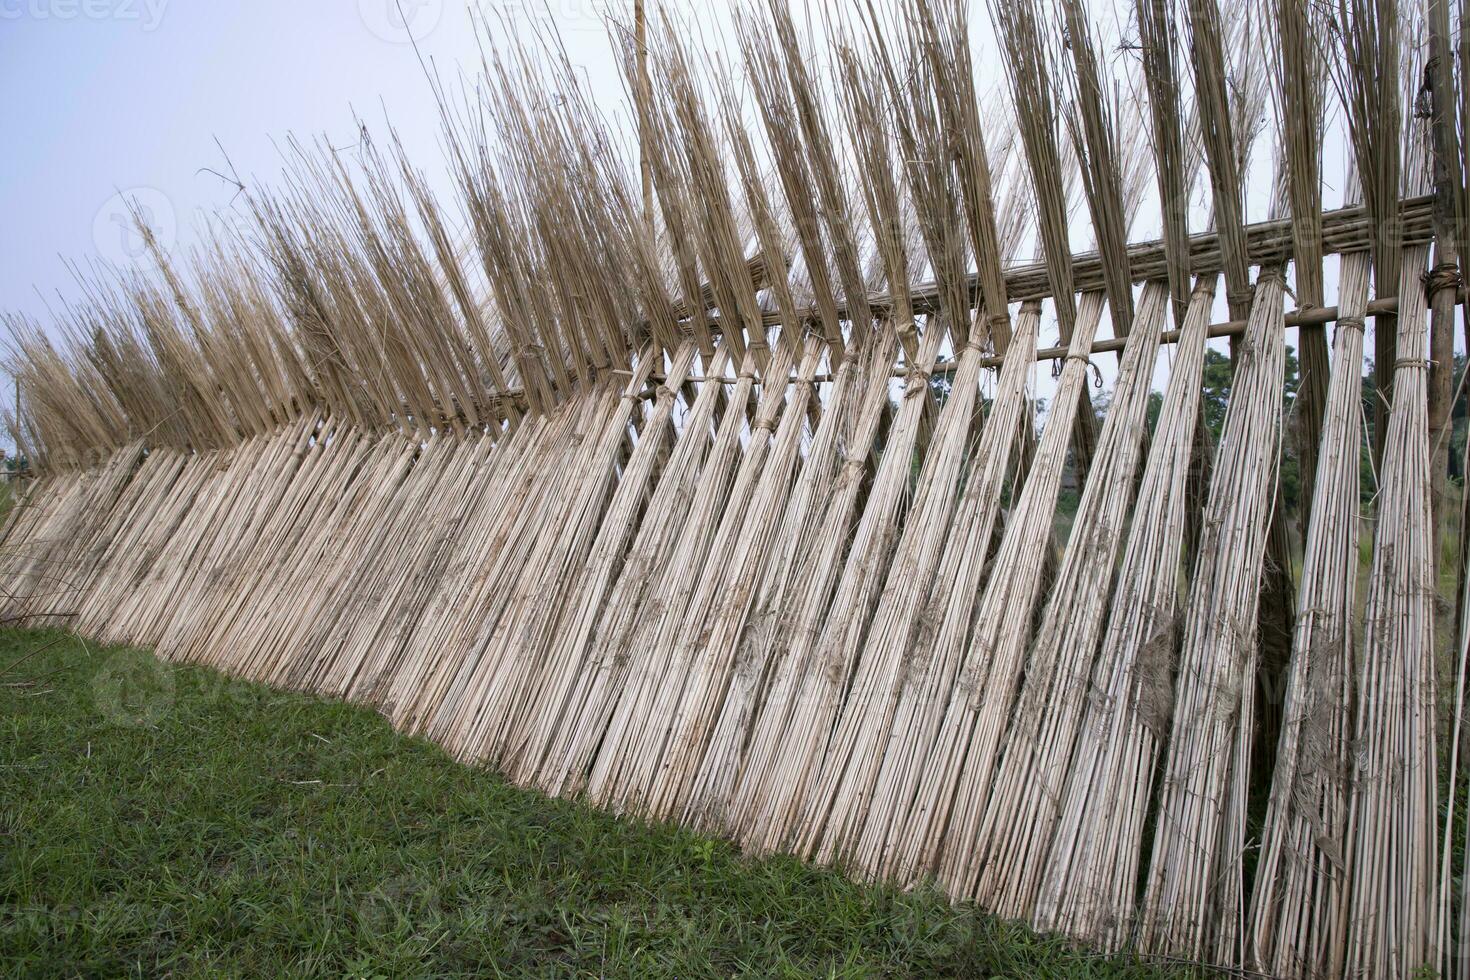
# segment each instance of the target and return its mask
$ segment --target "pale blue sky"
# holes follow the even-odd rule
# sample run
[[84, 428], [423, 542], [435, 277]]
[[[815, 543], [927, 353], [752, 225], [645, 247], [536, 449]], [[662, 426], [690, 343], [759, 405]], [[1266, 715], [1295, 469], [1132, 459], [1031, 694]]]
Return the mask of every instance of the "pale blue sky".
[[[376, 128], [387, 113], [418, 165], [436, 179], [444, 174], [438, 124], [428, 84], [391, 0], [0, 0], [0, 132], [5, 133], [0, 171], [0, 307], [42, 316], [57, 290], [76, 295], [63, 259], [85, 262], [96, 256], [122, 261], [139, 245], [119, 222], [118, 192], [134, 191], [166, 234], [172, 220], [178, 242], [187, 247], [202, 219], [231, 201], [235, 190], [201, 168], [226, 169], [217, 138], [245, 179], [274, 183], [282, 165], [277, 145], [287, 133], [307, 138], [324, 133], [338, 146], [354, 143], [353, 110]], [[585, 66], [597, 89], [617, 101], [618, 83], [599, 13], [608, 0], [483, 0], [480, 9], [509, 16], [514, 24], [549, 16], [559, 22], [573, 60]], [[479, 59], [466, 0], [401, 0], [406, 19], [424, 55], [433, 58], [444, 75], [473, 69]]]

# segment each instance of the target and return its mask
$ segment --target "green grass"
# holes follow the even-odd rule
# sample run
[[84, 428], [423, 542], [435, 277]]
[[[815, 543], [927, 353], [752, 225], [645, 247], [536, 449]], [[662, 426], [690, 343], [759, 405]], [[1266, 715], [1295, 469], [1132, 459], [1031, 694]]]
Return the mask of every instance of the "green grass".
[[749, 860], [724, 843], [671, 827], [642, 825], [513, 787], [489, 772], [456, 764], [430, 743], [401, 737], [370, 710], [236, 682], [208, 670], [165, 666], [144, 651], [93, 648], [64, 632], [0, 630], [0, 973], [7, 976], [146, 975], [381, 976], [504, 975], [673, 976], [1002, 976], [1142, 977], [1156, 974], [1138, 961], [1097, 958], [929, 894], [864, 887], [789, 859]]

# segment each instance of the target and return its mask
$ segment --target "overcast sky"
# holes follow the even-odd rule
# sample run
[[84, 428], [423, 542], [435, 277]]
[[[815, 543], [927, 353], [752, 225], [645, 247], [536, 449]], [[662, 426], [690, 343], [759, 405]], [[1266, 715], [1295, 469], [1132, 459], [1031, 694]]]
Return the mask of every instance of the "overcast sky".
[[[441, 201], [455, 211], [453, 190], [446, 180], [435, 105], [411, 39], [446, 79], [476, 71], [479, 57], [467, 0], [9, 0], [0, 0], [0, 132], [5, 134], [0, 170], [0, 309], [27, 312], [47, 321], [47, 304], [77, 293], [65, 261], [130, 263], [142, 248], [127, 222], [121, 195], [136, 197], [164, 242], [185, 249], [237, 191], [217, 174], [228, 172], [225, 153], [248, 184], [277, 182], [284, 136], [326, 137], [339, 148], [355, 144], [354, 111], [376, 130], [388, 116], [417, 164], [441, 190]], [[609, 114], [625, 120], [623, 92], [607, 41], [604, 17], [610, 8], [625, 16], [633, 0], [476, 0], [487, 18], [522, 31], [554, 22], [571, 57]], [[996, 71], [983, 2], [971, 11], [980, 71]], [[1271, 161], [1257, 154], [1250, 220], [1262, 219]], [[1328, 184], [1339, 184], [1344, 156], [1340, 126], [1326, 147]], [[1340, 186], [1327, 188], [1326, 206], [1340, 206]], [[1133, 237], [1155, 234], [1154, 222], [1142, 220]], [[728, 9], [690, 0], [679, 9]], [[1115, 360], [1105, 357], [1100, 365], [1110, 382]], [[1328, 291], [1335, 285], [1336, 262], [1328, 261]], [[1045, 395], [1047, 371], [1037, 371]], [[982, 93], [997, 79], [980, 79]]]
[[[445, 171], [431, 92], [409, 39], [445, 73], [473, 70], [479, 58], [465, 0], [402, 0], [403, 18], [390, 0], [0, 0], [0, 132], [5, 133], [0, 169], [0, 307], [42, 315], [58, 289], [76, 295], [64, 260], [126, 262], [142, 245], [126, 226], [118, 193], [135, 194], [164, 236], [186, 245], [210, 214], [229, 205], [236, 190], [209, 171], [229, 172], [217, 140], [246, 181], [274, 183], [280, 171], [282, 137], [324, 134], [338, 147], [354, 143], [353, 111], [377, 128], [387, 112], [418, 165], [438, 180]], [[482, 6], [521, 24], [551, 16], [561, 28], [570, 53], [599, 91], [615, 102], [620, 90], [600, 14], [608, 0], [499, 0]]]

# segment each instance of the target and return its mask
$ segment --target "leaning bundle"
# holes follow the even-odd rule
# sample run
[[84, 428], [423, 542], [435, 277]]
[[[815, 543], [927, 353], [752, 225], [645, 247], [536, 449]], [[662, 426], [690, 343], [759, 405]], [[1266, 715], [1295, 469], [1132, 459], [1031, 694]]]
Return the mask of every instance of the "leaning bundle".
[[[790, 386], [783, 384], [790, 360], [784, 343], [773, 358], [766, 393], [762, 398], [717, 544], [710, 554], [698, 597], [685, 624], [681, 655], [690, 658], [694, 665], [670, 727], [649, 811], [660, 818], [681, 814], [695, 788], [695, 777], [707, 744], [738, 671], [753, 669], [740, 641], [760, 575], [766, 571], [775, 548], [798, 459], [807, 410], [812, 402], [812, 381], [824, 347], [813, 343]], [[785, 389], [785, 404], [777, 420], [777, 393]]]
[[852, 389], [849, 428], [840, 439], [840, 468], [825, 500], [814, 501], [820, 516], [807, 548], [785, 584], [772, 650], [772, 678], [759, 713], [752, 726], [745, 764], [734, 792], [740, 820], [736, 832], [742, 844], [760, 853], [782, 846], [794, 801], [789, 737], [794, 733], [803, 734], [809, 742], [823, 735], [794, 725], [797, 714], [818, 708], [802, 701], [808, 683], [820, 683], [808, 677], [822, 652], [818, 644], [842, 565], [841, 556], [849, 538], [879, 426], [888, 403], [889, 378], [897, 345], [894, 327], [889, 323], [864, 346], [859, 383]]
[[1355, 760], [1349, 792], [1346, 860], [1352, 872], [1347, 898], [1348, 937], [1347, 972], [1351, 975], [1408, 977], [1438, 965], [1437, 853], [1438, 777], [1436, 743], [1436, 667], [1433, 650], [1435, 589], [1433, 574], [1427, 425], [1426, 302], [1422, 281], [1428, 248], [1417, 246], [1404, 249], [1399, 294], [1397, 359], [1394, 365], [1394, 392], [1379, 481], [1378, 515], [1365, 615], [1365, 637], [1354, 727]]
[[[526, 666], [522, 650], [505, 642], [528, 604], [526, 586], [556, 564], [556, 549], [567, 544], [559, 534], [547, 534], [547, 526], [562, 530], [575, 523], [573, 512], [580, 502], [580, 494], [567, 492], [569, 474], [592, 475], [599, 485], [607, 476], [591, 463], [602, 446], [609, 418], [619, 411], [619, 386], [608, 384], [565, 403], [576, 408], [570, 431], [551, 445], [552, 451], [541, 459], [533, 473], [540, 486], [538, 497], [523, 518], [527, 522], [507, 539], [496, 543], [503, 579], [483, 596], [467, 658], [456, 679], [455, 690], [435, 721], [447, 734], [447, 744], [458, 756], [480, 760], [494, 759], [500, 750], [511, 708]], [[621, 430], [613, 443], [614, 451], [622, 438]]]
[[1303, 558], [1298, 606], [1300, 610], [1286, 684], [1284, 717], [1252, 897], [1249, 966], [1283, 977], [1340, 977], [1346, 943], [1343, 917], [1347, 871], [1346, 828], [1357, 588], [1363, 325], [1368, 283], [1368, 253], [1356, 252], [1343, 258], [1331, 383], [1327, 392], [1310, 525]]
[[412, 732], [444, 724], [446, 733], [468, 674], [473, 670], [482, 627], [493, 620], [500, 599], [521, 571], [526, 549], [506, 545], [518, 539], [541, 516], [541, 498], [549, 487], [560, 485], [555, 476], [545, 472], [564, 464], [557, 451], [569, 451], [578, 441], [574, 420], [578, 413], [573, 399], [549, 416], [536, 415], [522, 420], [497, 441], [488, 434], [471, 445], [474, 472], [469, 477], [469, 499], [463, 507], [464, 520], [451, 539], [438, 589], [426, 604], [416, 628], [404, 638], [393, 676], [383, 678], [374, 696], [394, 722]]
[[[780, 689], [790, 675], [790, 664], [781, 657], [789, 649], [788, 622], [801, 597], [799, 585], [809, 564], [807, 556], [822, 543], [820, 535], [825, 507], [842, 471], [843, 444], [848, 439], [860, 398], [858, 391], [864, 379], [858, 358], [847, 358], [837, 367], [814, 433], [781, 519], [770, 563], [739, 636], [739, 661], [694, 784], [687, 812], [700, 826], [733, 834], [741, 809], [733, 802], [759, 712], [774, 700], [767, 692]], [[886, 387], [885, 377], [870, 380]]]
[[889, 557], [912, 471], [914, 454], [930, 396], [929, 379], [944, 331], [939, 318], [931, 318], [920, 341], [920, 360], [909, 365], [900, 406], [885, 441], [881, 457], [848, 550], [833, 598], [820, 631], [808, 634], [807, 663], [782, 740], [782, 777], [776, 785], [767, 839], [774, 844], [792, 834], [803, 854], [810, 849], [812, 824], [820, 820], [816, 778], [854, 668], [864, 648], [865, 633], [889, 568]]
[[1071, 764], [1062, 785], [1056, 829], [1042, 864], [1044, 875], [1032, 920], [1039, 929], [1060, 931], [1111, 950], [1131, 935], [1139, 864], [1157, 754], [1167, 730], [1179, 576], [1189, 498], [1190, 463], [1200, 411], [1201, 373], [1215, 282], [1209, 278], [1196, 285], [1176, 350], [1168, 391], [1155, 428], [1122, 561]]
[[[636, 651], [629, 645], [639, 626], [639, 613], [655, 592], [688, 515], [704, 459], [710, 447], [710, 434], [721, 385], [708, 383], [701, 388], [685, 420], [684, 430], [669, 458], [648, 501], [636, 537], [603, 607], [584, 665], [566, 699], [562, 728], [547, 747], [541, 783], [549, 792], [568, 793], [580, 788], [616, 705]], [[706, 370], [718, 374], [728, 360], [721, 349]]]
[[1033, 607], [1041, 587], [1043, 567], [1051, 550], [1052, 520], [1082, 390], [1087, 382], [1087, 358], [1104, 306], [1101, 293], [1087, 293], [1082, 298], [1050, 416], [1030, 466], [1026, 483], [1014, 508], [975, 614], [973, 630], [952, 689], [939, 694], [944, 720], [938, 740], [929, 751], [911, 815], [913, 841], [917, 846], [915, 868], [937, 867], [941, 885], [953, 896], [972, 896], [979, 869], [970, 850], [981, 820], [994, 764], [1022, 667]]
[[435, 432], [421, 448], [405, 478], [397, 483], [392, 493], [369, 500], [343, 534], [340, 559], [329, 571], [334, 577], [326, 591], [337, 598], [320, 606], [307, 630], [306, 654], [285, 683], [329, 696], [369, 702], [401, 654], [406, 636], [416, 629], [427, 598], [437, 586], [450, 538], [462, 519], [482, 435], [455, 439]]
[[212, 630], [214, 613], [225, 598], [240, 587], [239, 575], [263, 525], [278, 506], [303, 458], [320, 420], [312, 416], [280, 429], [266, 440], [263, 453], [245, 461], [245, 474], [233, 493], [239, 512], [238, 518], [225, 526], [212, 546], [208, 571], [183, 583], [183, 592], [175, 595], [175, 607], [157, 647], [160, 656], [187, 659], [192, 649]]
[[1140, 922], [1140, 944], [1149, 952], [1233, 966], [1241, 962], [1245, 827], [1258, 655], [1256, 625], [1267, 531], [1274, 506], [1279, 451], [1284, 367], [1283, 283], [1279, 270], [1263, 270], [1257, 282], [1246, 338], [1237, 351], [1230, 404], [1205, 511], [1205, 523], [1187, 607], [1171, 741], [1166, 758], [1152, 858]]
[[982, 871], [978, 896], [987, 908], [1007, 917], [1029, 917], [1042, 878], [1058, 807], [1088, 695], [1093, 661], [1106, 619], [1112, 575], [1124, 538], [1146, 432], [1149, 389], [1168, 303], [1167, 285], [1157, 282], [1146, 285], [1120, 364], [1113, 400], [1099, 438], [1097, 456], [1076, 513], [1071, 534], [1027, 662], [1025, 679], [975, 849]]
[[342, 451], [329, 456], [329, 465], [320, 469], [320, 481], [303, 497], [301, 508], [281, 507], [288, 519], [263, 541], [264, 560], [254, 568], [260, 577], [232, 623], [233, 645], [216, 647], [213, 652], [247, 677], [281, 685], [313, 652], [299, 646], [315, 612], [327, 601], [316, 573], [328, 566], [334, 556], [352, 553], [347, 535], [361, 513], [378, 509], [396, 490], [417, 447], [395, 432], [374, 438], [363, 432], [337, 433], [333, 443], [341, 443]]
[[154, 449], [144, 458], [115, 509], [106, 547], [98, 554], [95, 569], [87, 590], [77, 596], [72, 628], [89, 637], [100, 637], [107, 629], [114, 611], [123, 600], [134, 593], [136, 586], [156, 555], [158, 547], [149, 545], [155, 522], [161, 520], [167, 529], [176, 518], [176, 508], [186, 505], [193, 495], [185, 475], [192, 457], [185, 453], [167, 449]]
[[[889, 739], [903, 736], [891, 729], [904, 674], [935, 577], [952, 542], [949, 534], [962, 488], [966, 449], [970, 442], [982, 361], [977, 332], [962, 350], [949, 397], [943, 405], [918, 478], [918, 492], [907, 515], [887, 582], [869, 630], [867, 642], [823, 762], [817, 790], [810, 805], [807, 844], [822, 860], [850, 859], [870, 812], [868, 805]], [[1018, 343], [1008, 355], [1000, 387], [1007, 392], [1020, 392], [1031, 363], [1031, 352]]]
[[474, 734], [465, 742], [467, 751], [476, 758], [499, 761], [508, 744], [516, 741], [526, 721], [523, 711], [531, 693], [539, 689], [544, 635], [551, 629], [589, 553], [618, 470], [620, 453], [636, 410], [641, 407], [640, 393], [657, 359], [651, 349], [644, 350], [619, 396], [618, 385], [606, 384], [601, 392], [591, 390], [585, 395], [594, 406], [581, 451], [573, 456], [547, 524], [555, 533], [541, 532], [530, 542], [523, 575], [519, 576], [506, 606], [479, 655], [485, 671], [475, 679], [483, 684], [476, 696], [484, 700], [466, 709], [473, 717]]
[[622, 812], [641, 812], [647, 800], [647, 763], [667, 721], [655, 711], [677, 668], [666, 652], [689, 606], [700, 571], [709, 553], [735, 475], [741, 435], [754, 386], [753, 359], [747, 355], [735, 384], [730, 387], [720, 422], [692, 492], [687, 518], [674, 541], [661, 575], [652, 583], [623, 653], [630, 661], [623, 683], [612, 700], [607, 722], [587, 778], [587, 795], [594, 803]]
[[694, 355], [694, 344], [687, 341], [674, 353], [663, 381], [656, 390], [653, 407], [625, 464], [574, 592], [567, 597], [563, 613], [544, 638], [540, 689], [534, 693], [535, 705], [526, 712], [528, 729], [520, 736], [514, 756], [505, 763], [509, 772], [528, 784], [538, 779], [548, 746], [561, 723], [569, 691], [584, 668], [583, 659], [592, 640], [598, 616], [637, 529], [637, 520], [660, 456], [668, 451], [677, 389], [685, 383]]
[[638, 786], [632, 794], [647, 817], [666, 819], [682, 802], [684, 769], [672, 760], [687, 749], [685, 741], [702, 742], [701, 720], [711, 699], [717, 698], [724, 685], [724, 661], [708, 657], [706, 624], [720, 598], [729, 592], [725, 582], [741, 539], [749, 534], [748, 514], [759, 476], [768, 461], [778, 417], [792, 410], [800, 417], [805, 404], [786, 405], [792, 365], [791, 346], [783, 343], [769, 362], [767, 378], [756, 405], [745, 448], [726, 495], [706, 527], [714, 533], [704, 557], [687, 572], [689, 594], [678, 619], [670, 621], [670, 633], [655, 642], [662, 652], [662, 680], [652, 692], [652, 701], [641, 713], [644, 718], [657, 719], [662, 723], [645, 729], [635, 755], [645, 763], [636, 776]]
[[408, 731], [422, 731], [432, 720], [441, 705], [453, 697], [459, 671], [470, 655], [479, 611], [485, 607], [485, 593], [498, 588], [511, 572], [511, 549], [499, 545], [512, 537], [544, 485], [538, 482], [541, 454], [557, 430], [544, 415], [525, 419], [496, 441], [488, 434], [474, 444], [467, 500], [462, 507], [463, 520], [454, 531], [437, 590], [428, 601], [414, 630], [405, 637], [394, 671], [379, 684], [374, 698], [396, 725]]
[[912, 802], [926, 771], [930, 750], [943, 731], [946, 700], [962, 664], [979, 590], [983, 586], [1008, 478], [1019, 464], [1020, 446], [1031, 436], [1026, 380], [1035, 359], [1040, 304], [1027, 303], [1015, 320], [1006, 359], [990, 412], [964, 475], [964, 492], [951, 526], [947, 548], [932, 590], [918, 618], [910, 652], [895, 681], [898, 685], [890, 728], [895, 735], [884, 748], [860, 841], [848, 857], [849, 864], [872, 874], [893, 876], [909, 882], [929, 869], [916, 857], [923, 842], [912, 831]]
[[[860, 656], [853, 656], [856, 667], [805, 808], [799, 850], [830, 861], [849, 850], [861, 831], [866, 805], [888, 735], [897, 678], [940, 563], [957, 501], [979, 388], [983, 344], [991, 330], [971, 323], [965, 280], [965, 248], [959, 202], [946, 161], [919, 149], [942, 142], [941, 117], [930, 103], [929, 89], [940, 80], [921, 78], [909, 93], [896, 84], [898, 67], [887, 62], [885, 47], [878, 47], [883, 71], [863, 71], [850, 48], [840, 50], [843, 85], [840, 91], [853, 140], [867, 148], [864, 173], [873, 224], [881, 238], [901, 239], [896, 201], [883, 208], [883, 171], [895, 169], [888, 159], [890, 125], [897, 130], [915, 216], [937, 284], [942, 315], [930, 323], [926, 340], [933, 340], [945, 326], [959, 359], [948, 396], [924, 448], [915, 494]], [[894, 289], [896, 317], [912, 316], [907, 288]], [[889, 269], [904, 267], [902, 246], [896, 242], [887, 246]], [[885, 77], [894, 99], [907, 98], [893, 113], [886, 112]], [[885, 450], [885, 462], [901, 463], [905, 449], [901, 444]], [[992, 203], [986, 200], [978, 220], [993, 222]], [[927, 63], [915, 58], [910, 70], [923, 75]], [[1024, 364], [1012, 369], [1024, 374]]]
[[108, 531], [104, 522], [118, 505], [125, 507], [138, 492], [134, 475], [148, 466], [140, 444], [117, 451], [106, 463], [96, 469], [35, 486], [17, 505], [7, 523], [3, 559], [5, 579], [0, 612], [7, 620], [38, 626], [74, 625], [82, 621], [82, 607], [91, 593], [87, 586], [115, 535], [132, 529], [125, 523]]
[[[166, 613], [168, 606], [153, 593], [153, 584], [169, 573], [169, 563], [200, 562], [190, 571], [199, 573], [208, 555], [190, 556], [188, 525], [196, 510], [207, 510], [224, 464], [217, 453], [192, 454], [170, 450], [153, 450], [122, 504], [132, 516], [125, 519], [98, 568], [97, 577], [83, 603], [82, 614], [92, 635], [119, 643], [136, 634], [142, 643], [140, 622], [156, 617], [160, 604]], [[160, 652], [171, 659], [186, 659], [188, 652], [181, 647]]]

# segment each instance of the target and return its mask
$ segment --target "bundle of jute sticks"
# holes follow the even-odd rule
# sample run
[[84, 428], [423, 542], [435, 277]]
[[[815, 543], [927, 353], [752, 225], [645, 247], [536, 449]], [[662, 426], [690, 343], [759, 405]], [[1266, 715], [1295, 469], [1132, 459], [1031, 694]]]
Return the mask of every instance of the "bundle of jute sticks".
[[[458, 207], [443, 209], [396, 137], [344, 151], [292, 142], [283, 187], [246, 189], [240, 234], [205, 245], [187, 268], [149, 235], [149, 269], [92, 282], [54, 325], [7, 317], [20, 403], [11, 431], [36, 471], [0, 538], [0, 620], [58, 626], [265, 682], [377, 706], [395, 725], [525, 785], [643, 818], [682, 821], [759, 853], [788, 852], [870, 879], [922, 885], [1099, 948], [1290, 977], [1462, 975], [1469, 906], [1453, 888], [1469, 612], [1436, 633], [1442, 460], [1438, 344], [1455, 322], [1454, 258], [1464, 253], [1466, 72], [1470, 10], [1402, 0], [1135, 1], [1121, 30], [1080, 0], [992, 0], [995, 51], [977, 51], [963, 0], [831, 5], [805, 30], [784, 0], [735, 8], [720, 52], [705, 50], [675, 11], [611, 32], [640, 140], [636, 166], [557, 41], [485, 38], [483, 76], [465, 98], [437, 87]], [[1349, 146], [1347, 207], [1323, 211], [1325, 144]], [[1228, 391], [1204, 386], [1210, 351], [1228, 363]], [[991, 91], [975, 75], [994, 52], [1006, 69]], [[1375, 400], [1361, 398], [1370, 336]], [[1150, 220], [1158, 241], [1129, 241]]]

